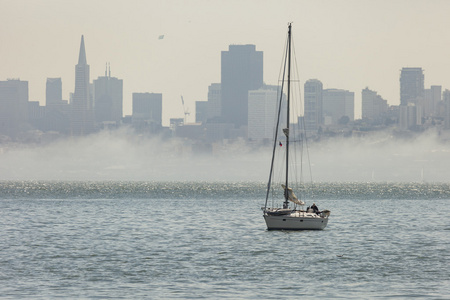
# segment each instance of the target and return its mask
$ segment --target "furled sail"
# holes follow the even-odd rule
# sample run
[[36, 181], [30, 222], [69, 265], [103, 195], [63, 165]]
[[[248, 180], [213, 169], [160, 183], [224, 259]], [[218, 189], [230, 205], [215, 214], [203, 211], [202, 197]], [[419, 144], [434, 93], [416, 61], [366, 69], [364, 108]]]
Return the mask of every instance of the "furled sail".
[[[297, 204], [302, 206], [306, 204], [305, 203], [297, 198], [292, 189], [293, 188], [287, 188], [288, 194], [288, 199], [293, 202]], [[286, 187], [283, 183], [282, 185], [281, 185], [285, 191], [286, 189]]]

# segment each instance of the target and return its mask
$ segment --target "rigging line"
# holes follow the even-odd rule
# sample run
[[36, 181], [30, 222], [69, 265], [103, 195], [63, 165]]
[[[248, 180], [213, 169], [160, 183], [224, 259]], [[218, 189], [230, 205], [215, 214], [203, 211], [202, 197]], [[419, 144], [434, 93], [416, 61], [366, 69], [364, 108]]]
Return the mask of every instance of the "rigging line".
[[274, 195], [276, 192], [274, 186], [278, 186], [278, 183], [282, 181], [284, 169], [283, 159], [285, 154], [284, 151], [285, 149], [284, 144], [283, 146], [277, 147], [275, 154], [274, 161], [271, 184], [271, 191]]
[[[286, 56], [287, 48], [287, 44], [288, 34], [286, 34], [285, 42], [282, 54], [281, 61], [278, 78], [278, 82], [284, 83], [285, 70], [286, 66], [287, 54]], [[281, 91], [282, 93], [283, 89], [283, 87]], [[278, 87], [279, 89], [279, 86]]]
[[[291, 103], [296, 105], [290, 105], [294, 108], [291, 113], [293, 117], [296, 117], [297, 121], [297, 126], [293, 126], [292, 131], [292, 136], [297, 137], [298, 134], [301, 133], [301, 129], [299, 125], [298, 118], [301, 114], [302, 110], [301, 103], [302, 105], [301, 96], [301, 88], [300, 84], [296, 84], [297, 88], [298, 94], [297, 94], [291, 98], [299, 100]], [[294, 162], [297, 167], [297, 151], [300, 150], [300, 173], [299, 175], [297, 171], [293, 173], [295, 177], [296, 188], [299, 188], [299, 179], [298, 177], [300, 174], [300, 181], [303, 180], [303, 146], [301, 143], [298, 147], [294, 144]], [[300, 79], [297, 59], [295, 43], [293, 38], [293, 34], [291, 32], [291, 45], [294, 62], [292, 66], [297, 79]], [[294, 80], [291, 78], [290, 82], [300, 82], [300, 80]], [[297, 89], [292, 89], [292, 93], [293, 95]], [[294, 140], [294, 143], [298, 141], [299, 140]]]
[[[281, 60], [278, 78], [278, 82], [281, 82], [281, 92], [280, 89], [280, 85], [277, 85], [277, 100], [279, 95], [283, 96], [283, 85], [285, 78], [284, 79], [285, 73], [287, 56], [286, 53], [287, 49], [287, 45], [288, 33], [286, 33], [286, 36], [283, 50]], [[274, 119], [275, 124], [279, 124], [278, 116], [279, 118], [278, 114], [277, 114]], [[277, 140], [278, 131], [275, 131], [273, 136], [274, 140]], [[275, 105], [276, 109], [277, 112], [278, 110], [278, 103], [279, 105], [278, 101]]]
[[[306, 121], [303, 113], [303, 117], [301, 120], [302, 124], [301, 128], [302, 133], [301, 136], [303, 137], [302, 140], [302, 149], [304, 145], [305, 150], [304, 150], [301, 150], [306, 152], [306, 158], [308, 162], [309, 171], [310, 179], [311, 183], [313, 183], [312, 172], [310, 155], [309, 151], [308, 138], [306, 128]], [[300, 86], [299, 88], [299, 93], [301, 93]], [[298, 73], [298, 68], [297, 71]]]
[[[311, 184], [313, 184], [312, 173], [311, 163], [309, 151], [308, 142], [308, 138], [306, 132], [306, 122], [304, 116], [302, 119], [302, 132], [304, 140], [304, 144], [306, 151], [306, 158], [308, 162], [309, 167], [309, 171]], [[297, 57], [295, 53], [295, 46], [293, 49], [294, 53], [295, 64], [297, 67]], [[300, 78], [298, 68], [296, 68], [297, 76], [297, 78]], [[299, 87], [300, 103], [301, 101], [301, 89], [299, 85], [298, 89]]]
[[[274, 162], [274, 166], [279, 166], [274, 169], [272, 184], [273, 182], [273, 186], [277, 186], [279, 187], [282, 182], [284, 171], [285, 171], [283, 161], [284, 163], [285, 151], [285, 146], [281, 149], [277, 150], [276, 158], [276, 162]], [[272, 191], [275, 196], [278, 200], [280, 199], [280, 195], [279, 193], [280, 189], [274, 189], [272, 186]], [[283, 199], [284, 202], [284, 196], [285, 195], [281, 194], [281, 195]]]
[[[274, 140], [272, 158], [270, 171], [267, 190], [266, 197], [265, 206], [265, 210], [267, 207], [267, 203], [270, 191], [270, 188], [272, 177], [274, 160], [276, 147], [277, 147], [277, 140], [279, 125], [280, 116], [281, 112], [284, 85], [284, 79], [282, 84], [281, 88], [281, 91], [279, 101], [278, 115], [277, 120], [275, 132], [275, 136]], [[285, 72], [287, 60], [285, 59], [284, 64], [283, 73], [283, 80], [285, 76]], [[286, 54], [286, 58], [287, 58], [287, 52]], [[287, 51], [287, 46], [286, 49]]]
[[301, 144], [303, 142], [301, 138], [299, 139], [297, 139], [293, 141], [290, 141], [292, 145], [293, 144]]
[[[296, 51], [294, 43], [296, 42], [292, 41], [293, 45], [294, 59], [295, 60], [294, 64], [295, 70], [294, 70], [298, 79], [297, 81], [300, 82], [300, 80], [298, 64], [297, 58]], [[304, 112], [304, 110], [302, 107], [302, 101], [301, 84], [297, 85], [298, 89], [299, 100], [299, 104], [300, 112], [299, 111], [298, 115], [301, 115], [302, 112]]]

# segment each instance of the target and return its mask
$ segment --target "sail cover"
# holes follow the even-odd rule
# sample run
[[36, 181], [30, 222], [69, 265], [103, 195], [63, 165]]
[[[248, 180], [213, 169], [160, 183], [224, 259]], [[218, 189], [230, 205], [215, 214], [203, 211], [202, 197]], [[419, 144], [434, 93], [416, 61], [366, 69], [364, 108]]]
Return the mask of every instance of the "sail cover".
[[[292, 189], [293, 188], [288, 188], [288, 199], [293, 202], [297, 204], [302, 206], [306, 204], [305, 203], [297, 198]], [[286, 186], [284, 184], [280, 185], [286, 190]]]

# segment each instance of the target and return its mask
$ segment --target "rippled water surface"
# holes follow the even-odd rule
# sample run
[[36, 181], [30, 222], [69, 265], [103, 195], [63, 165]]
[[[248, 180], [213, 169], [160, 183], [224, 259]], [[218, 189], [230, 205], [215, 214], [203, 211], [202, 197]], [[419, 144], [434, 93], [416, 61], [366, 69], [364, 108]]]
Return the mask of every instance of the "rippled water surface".
[[0, 299], [97, 298], [101, 299], [184, 298], [280, 299], [287, 298], [413, 298], [446, 299], [450, 294], [450, 186], [444, 184], [319, 184], [308, 188], [308, 194], [321, 209], [331, 209], [331, 218], [324, 231], [267, 231], [260, 208], [264, 204], [265, 184], [251, 183], [160, 183], [126, 182], [0, 182]]

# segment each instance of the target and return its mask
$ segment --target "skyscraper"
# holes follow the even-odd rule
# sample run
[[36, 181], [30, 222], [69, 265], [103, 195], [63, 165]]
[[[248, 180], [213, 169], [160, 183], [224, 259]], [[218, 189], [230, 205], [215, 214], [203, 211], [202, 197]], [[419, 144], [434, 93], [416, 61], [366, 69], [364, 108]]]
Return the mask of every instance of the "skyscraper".
[[62, 100], [62, 83], [61, 78], [47, 78], [46, 85], [46, 98], [45, 117], [42, 122], [42, 129], [46, 131], [55, 131], [66, 134], [70, 134], [71, 121], [70, 123], [71, 110], [67, 100]]
[[383, 113], [387, 112], [388, 106], [387, 101], [383, 99], [380, 95], [378, 95], [376, 91], [372, 91], [367, 87], [362, 90], [362, 118], [372, 120], [377, 119]]
[[433, 85], [428, 89], [424, 89], [423, 113], [424, 118], [425, 117], [436, 116], [438, 115], [438, 105], [442, 99], [442, 87], [440, 86]]
[[75, 87], [72, 102], [72, 108], [71, 129], [72, 135], [84, 135], [93, 132], [94, 126], [93, 106], [90, 94], [90, 88], [89, 84], [90, 80], [89, 75], [89, 65], [87, 64], [84, 40], [84, 36], [82, 36], [81, 40], [78, 64], [75, 66]]
[[219, 83], [212, 83], [208, 88], [207, 120], [210, 119], [216, 118], [221, 116], [221, 84]]
[[323, 92], [323, 110], [324, 118], [326, 118], [326, 125], [332, 124], [336, 126], [340, 122], [342, 117], [348, 117], [349, 121], [354, 121], [354, 93], [346, 90], [336, 89], [324, 89]]
[[255, 45], [229, 45], [229, 51], [222, 51], [221, 56], [221, 115], [224, 123], [232, 123], [235, 127], [248, 126], [248, 92], [251, 90], [256, 90], [263, 86], [263, 51], [256, 51]]
[[319, 80], [315, 79], [311, 79], [306, 81], [304, 85], [304, 111], [305, 129], [309, 131], [314, 131], [318, 129], [319, 125], [323, 124], [323, 94], [323, 85]]
[[445, 109], [444, 116], [445, 125], [445, 129], [450, 129], [450, 90], [447, 89], [443, 91], [442, 96], [444, 104]]
[[61, 78], [47, 78], [46, 85], [46, 106], [59, 105], [62, 103], [62, 83]]
[[143, 123], [156, 125], [157, 126], [162, 126], [162, 93], [132, 93], [132, 122], [135, 124], [140, 124], [141, 127]]
[[97, 123], [106, 122], [119, 122], [123, 116], [123, 80], [111, 76], [110, 68], [109, 71], [105, 69], [105, 76], [98, 77], [98, 79], [94, 80], [94, 104], [95, 120]]
[[399, 128], [402, 130], [406, 130], [415, 129], [417, 126], [422, 124], [421, 120], [422, 118], [421, 110], [413, 103], [409, 103], [408, 105], [400, 105], [399, 108]]
[[424, 96], [424, 76], [422, 68], [402, 68], [400, 78], [400, 104], [405, 106], [411, 103], [416, 105], [416, 106], [421, 104], [423, 100]]
[[207, 114], [208, 102], [206, 101], [196, 101], [195, 104], [195, 122], [198, 123], [205, 123], [207, 120]]
[[[257, 141], [270, 140], [274, 138], [274, 134], [276, 123], [276, 119], [278, 107], [277, 102], [278, 104], [277, 87], [275, 86], [268, 86], [257, 90], [249, 91], [248, 102], [248, 138]], [[281, 120], [285, 120], [286, 108], [284, 105], [280, 116]]]
[[10, 79], [6, 81], [0, 81], [0, 133], [14, 138], [19, 132], [22, 124], [23, 124], [27, 121], [28, 105], [28, 81], [22, 81], [18, 79]]
[[424, 76], [422, 68], [402, 68], [400, 78], [400, 104], [399, 125], [400, 129], [405, 130], [410, 129], [418, 125], [421, 125], [421, 121], [424, 110]]

